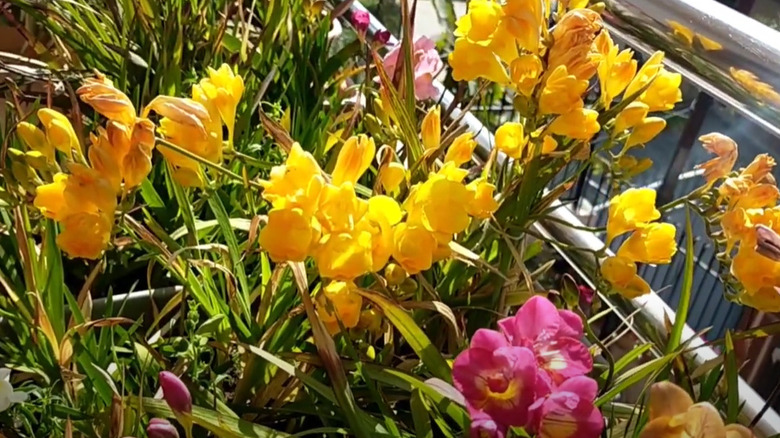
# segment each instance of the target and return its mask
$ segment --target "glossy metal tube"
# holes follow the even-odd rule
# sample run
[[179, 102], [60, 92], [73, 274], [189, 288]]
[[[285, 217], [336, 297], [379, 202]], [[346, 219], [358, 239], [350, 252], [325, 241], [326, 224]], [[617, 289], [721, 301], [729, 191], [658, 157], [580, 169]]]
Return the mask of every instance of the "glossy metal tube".
[[604, 0], [607, 10], [604, 15], [611, 33], [637, 50], [648, 53], [658, 50], [665, 50], [670, 68], [677, 71], [714, 98], [735, 109], [776, 136], [780, 138], [780, 33], [757, 21], [713, 0]]

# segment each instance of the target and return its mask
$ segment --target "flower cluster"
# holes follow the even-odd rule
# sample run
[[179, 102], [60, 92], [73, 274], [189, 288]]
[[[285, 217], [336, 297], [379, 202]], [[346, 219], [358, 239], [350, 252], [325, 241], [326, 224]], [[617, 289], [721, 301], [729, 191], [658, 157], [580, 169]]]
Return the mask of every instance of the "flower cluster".
[[744, 304], [768, 312], [775, 312], [780, 310], [780, 262], [761, 253], [759, 230], [762, 226], [776, 233], [780, 231], [780, 207], [777, 203], [780, 193], [771, 172], [775, 165], [775, 160], [767, 154], [760, 154], [745, 168], [738, 173], [732, 174], [732, 169], [737, 159], [738, 151], [737, 144], [729, 138], [720, 134], [714, 133], [704, 136], [700, 139], [708, 151], [715, 153], [717, 157], [698, 166], [704, 170], [708, 188], [714, 185], [717, 180], [723, 180], [717, 191], [717, 204], [723, 204], [723, 213], [720, 220], [727, 253], [731, 254], [736, 247], [736, 253], [731, 264], [731, 272], [743, 286], [738, 298]]
[[601, 266], [602, 276], [619, 292], [630, 299], [650, 292], [650, 287], [637, 273], [637, 263], [654, 264], [668, 264], [677, 250], [675, 237], [676, 229], [671, 223], [652, 222], [660, 218], [660, 213], [655, 207], [656, 192], [652, 189], [643, 188], [641, 189], [629, 189], [610, 200], [607, 228], [607, 243], [611, 242], [616, 237], [631, 231], [632, 233], [619, 248], [615, 256], [606, 258]]
[[[209, 69], [209, 76], [193, 88], [193, 100], [164, 96], [156, 97], [139, 117], [130, 99], [101, 74], [87, 80], [77, 91], [79, 98], [108, 120], [91, 135], [86, 155], [73, 127], [66, 116], [52, 109], [40, 109], [37, 115], [44, 129], [22, 121], [16, 130], [28, 150], [24, 155], [27, 162], [38, 170], [46, 183], [37, 186], [34, 204], [44, 216], [59, 223], [61, 230], [57, 238], [57, 245], [71, 257], [96, 259], [109, 244], [117, 205], [117, 197], [138, 187], [152, 169], [152, 152], [155, 147], [155, 124], [146, 116], [153, 110], [162, 115], [159, 130], [171, 142], [205, 159], [216, 161], [221, 159], [223, 139], [222, 124], [227, 126], [229, 144], [232, 140], [236, 106], [243, 90], [243, 81], [225, 64], [218, 70]], [[199, 164], [194, 160], [164, 147], [160, 150], [173, 167], [176, 179], [185, 185], [200, 185], [202, 181]], [[57, 150], [66, 156], [64, 171], [57, 162]]]
[[464, 395], [472, 421], [472, 437], [505, 437], [509, 427], [523, 427], [541, 437], [552, 438], [572, 437], [594, 438], [599, 436], [603, 428], [603, 418], [593, 404], [598, 389], [595, 381], [585, 376], [592, 368], [592, 359], [587, 348], [581, 341], [583, 334], [583, 324], [579, 316], [569, 311], [557, 309], [547, 298], [536, 296], [524, 304], [513, 317], [499, 321], [499, 331], [480, 329], [473, 336], [470, 347], [457, 356], [453, 366], [453, 377], [456, 388]]

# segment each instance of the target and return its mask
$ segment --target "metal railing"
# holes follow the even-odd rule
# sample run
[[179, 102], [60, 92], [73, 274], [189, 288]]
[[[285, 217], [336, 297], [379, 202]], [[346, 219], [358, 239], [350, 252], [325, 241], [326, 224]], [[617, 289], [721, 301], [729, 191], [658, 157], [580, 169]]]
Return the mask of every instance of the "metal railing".
[[[780, 54], [778, 33], [746, 17], [736, 17], [733, 11], [711, 0], [661, 0], [650, 2], [643, 0], [607, 1], [609, 11], [607, 18], [615, 34], [639, 50], [664, 49], [670, 54], [666, 62], [669, 68], [679, 72], [711, 94], [701, 94], [697, 102], [706, 102], [712, 96], [773, 133], [780, 134], [774, 123], [780, 122], [780, 114], [773, 108], [766, 108], [766, 103], [755, 99], [747, 100], [742, 92], [734, 89], [724, 80], [716, 81], [710, 80], [714, 66], [720, 66], [719, 74], [723, 74], [724, 64], [704, 53], [683, 63], [674, 62], [687, 56], [678, 52], [680, 46], [664, 37], [663, 46], [652, 38], [640, 38], [648, 32], [647, 14], [639, 17], [630, 6], [638, 3], [677, 4], [678, 10], [669, 5], [668, 11], [681, 11], [688, 21], [695, 22], [694, 32], [706, 29], [707, 19], [713, 26], [723, 25], [731, 41], [722, 43], [723, 50], [735, 51], [739, 47], [751, 46], [760, 49], [767, 49], [766, 54]], [[665, 320], [675, 321], [675, 313], [655, 291], [640, 298], [628, 300], [618, 296], [600, 296], [612, 312], [642, 341], [644, 333], [657, 333], [667, 335]], [[584, 224], [572, 211], [561, 204], [552, 214], [556, 221], [545, 221], [535, 225], [540, 233], [569, 246], [597, 250], [603, 248], [603, 242], [596, 234], [577, 230], [556, 222], [561, 221], [577, 226]], [[771, 408], [765, 410], [766, 401], [740, 376], [738, 389], [741, 403], [740, 421], [745, 425], [755, 421], [754, 432], [759, 438], [772, 436], [780, 432], [780, 416]], [[460, 121], [474, 134], [478, 145], [474, 158], [484, 160], [493, 146], [493, 134], [473, 113], [467, 112]], [[583, 252], [575, 251], [560, 246], [555, 249], [582, 278], [595, 288], [592, 280], [598, 267], [592, 257], [585, 257]], [[697, 366], [720, 356], [686, 324], [682, 339], [689, 342], [689, 357]], [[441, 105], [448, 108], [454, 100], [454, 94], [438, 83]], [[386, 30], [372, 14], [369, 33]], [[686, 131], [697, 133], [701, 126], [696, 120], [690, 120]], [[703, 244], [697, 247], [697, 258], [700, 263], [708, 247]], [[699, 265], [705, 272], [710, 273], [714, 253], [703, 266]], [[773, 70], [780, 61], [780, 57], [773, 56], [773, 62], [764, 66]], [[354, 2], [351, 9], [369, 12], [358, 2]], [[511, 105], [499, 104], [498, 111], [511, 111]], [[679, 179], [690, 179], [690, 173], [682, 178], [674, 177], [673, 193]], [[462, 114], [457, 109], [450, 114], [453, 119]], [[680, 157], [675, 154], [677, 160], [687, 161], [687, 155]], [[578, 200], [582, 198], [583, 189], [578, 187], [579, 195]], [[693, 12], [702, 10], [708, 11], [697, 16]], [[689, 141], [692, 145], [695, 135], [689, 134]], [[668, 280], [671, 276], [667, 273], [660, 281]], [[717, 298], [726, 303], [721, 292]], [[397, 39], [392, 38], [389, 44], [397, 44]], [[661, 31], [651, 33], [657, 37]], [[658, 180], [657, 185], [662, 187], [663, 183]], [[648, 275], [647, 267], [642, 275]]]

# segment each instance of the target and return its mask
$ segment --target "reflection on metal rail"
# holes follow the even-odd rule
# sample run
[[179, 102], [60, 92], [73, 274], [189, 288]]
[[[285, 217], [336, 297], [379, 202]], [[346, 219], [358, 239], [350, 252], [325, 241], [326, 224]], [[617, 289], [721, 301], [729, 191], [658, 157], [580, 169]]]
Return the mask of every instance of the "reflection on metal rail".
[[[735, 89], [733, 79], [721, 78], [724, 65], [735, 65], [743, 69], [749, 67], [763, 75], [773, 71], [778, 73], [773, 78], [780, 78], [780, 35], [768, 28], [758, 28], [757, 23], [745, 17], [736, 17], [734, 12], [710, 0], [608, 0], [611, 13], [635, 24], [648, 20], [650, 3], [678, 14], [671, 17], [687, 17], [683, 21], [693, 25], [694, 32], [704, 32], [707, 24], [724, 26], [718, 31], [706, 34], [710, 41], [694, 35], [694, 44], [709, 44], [711, 50], [720, 44], [722, 50], [712, 50], [727, 55], [748, 46], [758, 51], [752, 61], [763, 64], [762, 69], [738, 60], [745, 59], [746, 55], [725, 57], [723, 62], [704, 64], [698, 57], [690, 59], [689, 64], [707, 66], [698, 75], [696, 83], [725, 103], [741, 111], [747, 116], [780, 135], [780, 131], [769, 123], [773, 120], [780, 121], [780, 113], [755, 97], [745, 96], [745, 90]], [[624, 318], [634, 313], [632, 324], [658, 333], [666, 334], [665, 317], [674, 321], [675, 313], [654, 291], [647, 295], [633, 300], [612, 296], [604, 301]], [[549, 221], [536, 224], [540, 233], [571, 246], [596, 250], [603, 248], [603, 242], [593, 234]], [[740, 377], [739, 382], [739, 394], [742, 407], [740, 421], [746, 425], [764, 408], [765, 400]], [[493, 145], [493, 136], [472, 113], [466, 113], [461, 122], [473, 132], [478, 143], [476, 158], [485, 159]], [[694, 331], [686, 325], [682, 337], [683, 341], [691, 340], [689, 344], [692, 350], [689, 357], [698, 365], [719, 355], [695, 335]], [[591, 279], [598, 268], [592, 259], [577, 251], [569, 251], [559, 247], [557, 251], [586, 279]], [[755, 426], [754, 432], [758, 438], [764, 438], [780, 433], [780, 416], [770, 407]], [[657, 47], [672, 52], [671, 60], [676, 60], [675, 54], [685, 56], [691, 49], [683, 49], [666, 34], [663, 46], [659, 41]], [[562, 205], [551, 213], [558, 220], [574, 225], [582, 225], [581, 221]], [[454, 95], [437, 82], [442, 106], [447, 107], [454, 101]], [[645, 33], [635, 28], [636, 35], [649, 40], [660, 39], [663, 31]], [[372, 14], [368, 33], [387, 30]], [[690, 79], [696, 77], [694, 73], [674, 64], [670, 68], [679, 69]], [[627, 24], [619, 27], [623, 37], [631, 37]], [[352, 4], [352, 10], [368, 11], [357, 1]], [[692, 4], [707, 5], [707, 11], [701, 11]], [[398, 40], [392, 37], [389, 44], [396, 44]], [[460, 113], [455, 111], [451, 117], [458, 117]], [[748, 28], [755, 36], [747, 36]], [[764, 55], [773, 59], [764, 61]], [[645, 15], [637, 15], [637, 11], [642, 11]], [[670, 17], [668, 13], [657, 17]], [[736, 35], [737, 29], [745, 30]], [[780, 94], [776, 104], [780, 106]], [[725, 23], [726, 16], [731, 24]], [[613, 26], [619, 22], [612, 20]], [[715, 65], [722, 70], [714, 70]], [[699, 75], [706, 71], [708, 75]]]

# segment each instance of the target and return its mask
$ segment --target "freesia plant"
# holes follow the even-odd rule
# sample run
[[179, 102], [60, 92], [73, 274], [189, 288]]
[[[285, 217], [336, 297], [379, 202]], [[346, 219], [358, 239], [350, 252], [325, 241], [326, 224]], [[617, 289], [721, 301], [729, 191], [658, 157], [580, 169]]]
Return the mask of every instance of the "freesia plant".
[[[665, 70], [661, 51], [640, 63], [631, 50], [617, 47], [601, 20], [602, 5], [585, 1], [473, 0], [456, 25], [454, 44], [444, 63], [431, 39], [412, 40], [411, 6], [402, 1], [403, 34], [397, 47], [385, 47], [388, 34], [369, 35], [366, 13], [348, 14], [344, 4], [289, 0], [245, 4], [196, 2], [101, 2], [105, 11], [78, 1], [45, 6], [13, 2], [38, 23], [36, 29], [69, 49], [53, 57], [103, 70], [81, 76], [66, 102], [29, 102], [9, 91], [11, 115], [7, 128], [0, 247], [11, 256], [1, 269], [3, 329], [9, 333], [0, 344], [0, 359], [15, 375], [2, 381], [0, 425], [17, 436], [275, 437], [301, 435], [593, 438], [601, 436], [750, 437], [753, 432], [737, 423], [739, 408], [732, 336], [751, 337], [757, 333], [729, 334], [725, 360], [691, 374], [679, 317], [669, 336], [633, 346], [624, 358], [614, 358], [595, 328], [609, 312], [598, 312], [601, 300], [633, 298], [652, 292], [637, 267], [670, 263], [677, 254], [676, 228], [663, 217], [680, 205], [706, 220], [713, 239], [723, 246], [722, 269], [739, 303], [777, 311], [780, 255], [774, 212], [779, 194], [770, 173], [775, 161], [764, 155], [737, 173], [735, 143], [717, 133], [701, 138], [716, 158], [704, 164], [703, 187], [667, 206], [657, 206], [654, 190], [630, 187], [630, 178], [652, 165], [630, 155], [665, 129], [664, 114], [681, 101], [681, 75]], [[554, 273], [550, 249], [568, 245], [540, 232], [578, 176], [594, 163], [605, 166], [615, 183], [603, 249], [573, 248], [591, 256], [601, 268], [592, 272], [597, 298], [580, 279]], [[493, 85], [513, 92], [516, 117], [495, 130], [494, 144], [480, 144], [453, 111], [462, 101], [445, 108], [435, 79], [446, 65], [455, 81], [470, 81], [478, 94]], [[86, 42], [122, 35], [135, 36], [128, 49], [173, 57], [141, 70]], [[334, 40], [331, 23], [350, 16], [356, 33]], [[63, 16], [79, 24], [73, 34], [61, 32]], [[664, 353], [638, 367], [631, 363], [651, 351]], [[619, 398], [644, 383], [637, 399]], [[606, 247], [616, 238], [624, 239], [614, 255]], [[577, 170], [553, 184], [566, 167]]]

